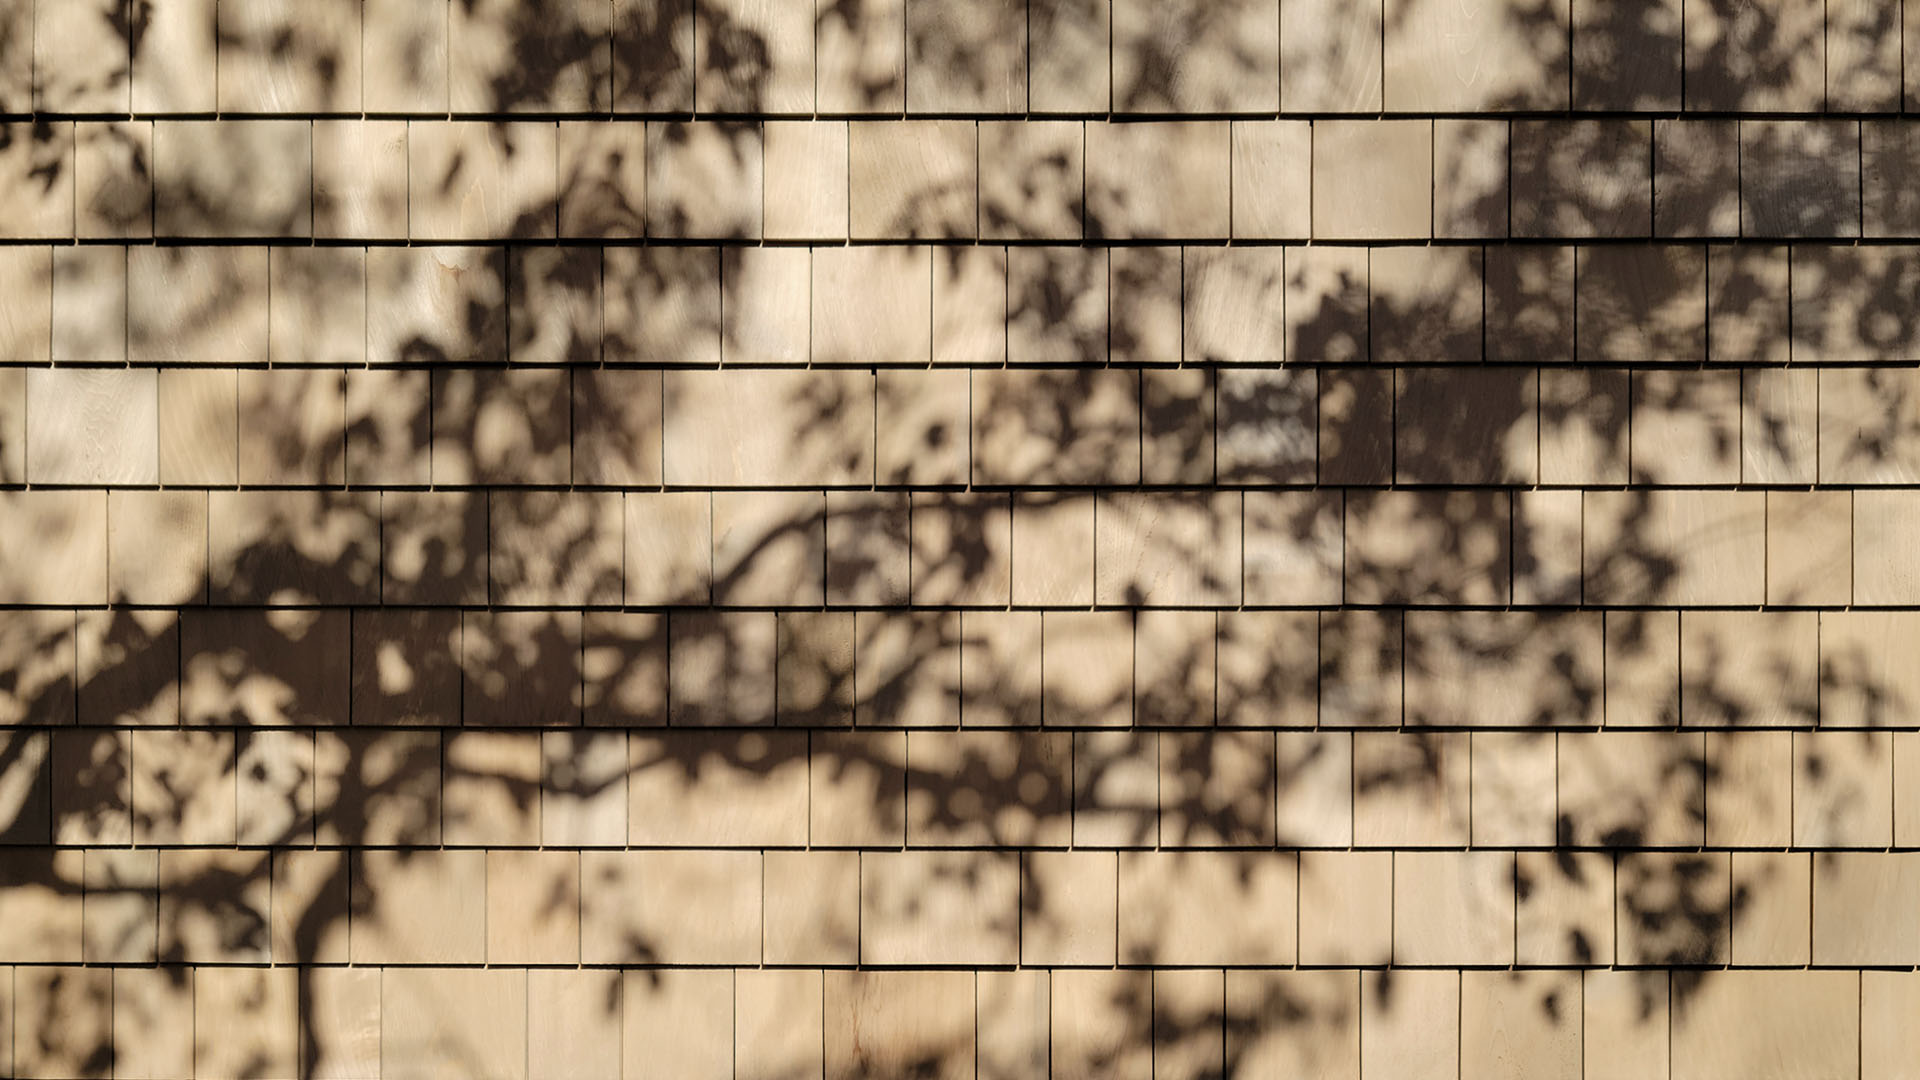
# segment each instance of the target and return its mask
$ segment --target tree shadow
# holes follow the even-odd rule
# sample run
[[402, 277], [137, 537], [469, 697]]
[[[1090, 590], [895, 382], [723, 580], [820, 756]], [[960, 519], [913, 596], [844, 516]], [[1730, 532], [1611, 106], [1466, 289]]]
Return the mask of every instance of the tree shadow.
[[[726, 189], [762, 167], [754, 124], [652, 126], [640, 160], [666, 163], [667, 185], [631, 198], [632, 145], [605, 147], [547, 192], [483, 215], [487, 239], [659, 237], [661, 245], [368, 248], [360, 260], [220, 245], [156, 248], [113, 267], [64, 250], [43, 272], [119, 282], [133, 367], [231, 361], [233, 479], [208, 479], [206, 565], [184, 611], [67, 581], [58, 559], [109, 545], [115, 492], [8, 490], [0, 590], [0, 893], [16, 1023], [40, 1066], [91, 1076], [168, 1045], [160, 1034], [216, 982], [267, 958], [295, 987], [223, 998], [239, 1010], [291, 1008], [289, 1039], [237, 1067], [314, 1074], [369, 1054], [367, 965], [400, 972], [420, 1058], [478, 1072], [498, 1048], [484, 1029], [546, 963], [632, 969], [576, 1021], [594, 1032], [736, 1008], [748, 965], [821, 966], [820, 1020], [830, 1041], [850, 1016], [872, 1041], [822, 1051], [856, 1071], [946, 1076], [985, 1054], [990, 976], [1045, 975], [1044, 1045], [1093, 1069], [1232, 1075], [1266, 1061], [1316, 1071], [1361, 1055], [1360, 1025], [1392, 1026], [1466, 991], [1456, 966], [1677, 970], [1633, 983], [1636, 1024], [1654, 1025], [1741, 959], [1742, 920], [1806, 880], [1737, 874], [1735, 848], [1848, 847], [1877, 812], [1891, 740], [1819, 729], [1904, 723], [1918, 689], [1883, 654], [1904, 613], [1839, 611], [1856, 600], [1754, 569], [1786, 484], [1904, 479], [1905, 398], [1872, 363], [1912, 342], [1909, 264], [1873, 249], [1795, 249], [1821, 293], [1817, 319], [1764, 266], [1702, 246], [1151, 247], [880, 250], [948, 294], [976, 272], [1004, 290], [1000, 366], [952, 372], [808, 339], [809, 371], [755, 371], [793, 356], [792, 324], [756, 307], [763, 283], [792, 271]], [[726, 6], [614, 5], [611, 30], [581, 23], [572, 9], [457, 1], [461, 40], [441, 43], [467, 113], [644, 107], [745, 116], [779, 109], [780, 45]], [[117, 171], [82, 201], [108, 234], [139, 234], [143, 191], [167, 238], [304, 238], [314, 225], [283, 205], [286, 148], [212, 126], [187, 150], [119, 122], [88, 133]], [[948, 9], [836, 3], [816, 16], [815, 55], [848, 112], [974, 112], [1015, 96], [1007, 35], [957, 35]], [[1303, 854], [1376, 853], [1437, 920], [1514, 921], [1512, 940], [1431, 965], [1393, 953], [1318, 971], [1272, 913], [1304, 902]], [[1265, 112], [1257, 3], [1156, 12], [1115, 74], [1115, 111]], [[1859, 382], [1810, 481], [1805, 402], [1757, 391], [1787, 369], [1762, 361], [1719, 370], [1709, 325], [1724, 306], [1793, 308], [1792, 359], [1826, 360], [1815, 386]], [[562, 162], [504, 122], [474, 121], [419, 191], [453, 205], [529, 160]], [[1719, 802], [1761, 788], [1742, 763], [1822, 808], [1812, 832], [1723, 837]], [[439, 971], [495, 959], [489, 919], [551, 922], [574, 890], [574, 946], [496, 971]], [[1603, 78], [1658, 26], [1603, 28], [1619, 52], [1575, 53], [1574, 97], [1647, 84]], [[710, 474], [676, 458], [675, 416], [727, 415]], [[1546, 233], [1642, 232], [1594, 223], [1621, 207], [1588, 189], [1560, 205]], [[23, 185], [44, 195], [59, 183], [58, 124], [32, 124]], [[1574, 1022], [1564, 979], [1512, 989], [1556, 1033]], [[911, 234], [953, 202], [947, 189], [910, 192], [884, 229]], [[705, 552], [686, 573], [633, 543], [637, 521]], [[1462, 218], [1485, 222], [1507, 201], [1461, 164]], [[1029, 957], [1027, 929], [1054, 920], [1088, 952]], [[1579, 142], [1542, 170], [1583, 174], [1618, 156]], [[88, 1027], [127, 986], [136, 1037]], [[1057, 215], [1099, 238], [1124, 231], [1076, 198]], [[1109, 858], [1113, 873], [1048, 874], [1043, 856]], [[1776, 231], [1838, 234], [1821, 199]], [[329, 97], [338, 60], [319, 55], [299, 95]], [[265, 282], [288, 280], [311, 312], [270, 307]], [[1067, 166], [1057, 153], [1033, 160], [1029, 196]], [[988, 200], [976, 220], [1020, 229], [1021, 211]], [[1196, 67], [1182, 49], [1229, 41], [1222, 64]], [[683, 522], [643, 499], [692, 497]]]

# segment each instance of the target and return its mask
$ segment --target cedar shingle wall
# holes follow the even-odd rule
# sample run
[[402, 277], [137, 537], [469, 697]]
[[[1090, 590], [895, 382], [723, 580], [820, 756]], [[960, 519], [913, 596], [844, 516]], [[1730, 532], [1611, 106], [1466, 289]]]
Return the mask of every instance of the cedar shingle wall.
[[1920, 5], [1871, 0], [0, 0], [0, 1075], [34, 1077], [974, 1078], [1904, 1078], [1920, 1051], [1920, 217]]

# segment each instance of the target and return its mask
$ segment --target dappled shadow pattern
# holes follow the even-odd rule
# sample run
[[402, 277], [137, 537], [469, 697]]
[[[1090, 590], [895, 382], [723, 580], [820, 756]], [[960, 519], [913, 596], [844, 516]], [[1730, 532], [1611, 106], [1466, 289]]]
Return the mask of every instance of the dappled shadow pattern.
[[[797, 22], [750, 4], [452, 4], [443, 23], [359, 4], [373, 53], [346, 48], [334, 5], [215, 14], [216, 104], [152, 52], [193, 35], [194, 4], [111, 6], [82, 67], [28, 67], [41, 111], [486, 114], [490, 119], [409, 123], [401, 183], [353, 212], [404, 223], [352, 238], [570, 242], [299, 248], [327, 228], [318, 121], [32, 120], [0, 138], [17, 239], [200, 238], [204, 246], [12, 248], [0, 413], [0, 960], [10, 1067], [24, 1074], [516, 1074], [531, 1045], [565, 1045], [592, 1074], [1014, 1075], [1402, 1071], [1451, 1051], [1461, 1074], [1494, 1075], [1503, 1038], [1565, 1072], [1605, 1045], [1722, 1056], [1730, 1023], [1781, 1020], [1753, 1042], [1830, 1065], [1869, 995], [1909, 995], [1849, 969], [1911, 966], [1908, 801], [1919, 686], [1901, 662], [1920, 588], [1900, 557], [1914, 513], [1910, 348], [1913, 259], [1896, 247], [1656, 244], [1658, 176], [1620, 173], [1659, 142], [1647, 123], [1516, 121], [1510, 173], [1479, 170], [1495, 142], [1430, 159], [1462, 246], [751, 246], [777, 184], [759, 114], [1066, 112], [1265, 114], [1294, 106], [1282, 6], [1115, 3], [1101, 78], [1066, 62], [1076, 5], [833, 4]], [[1700, 56], [1659, 18], [1493, 4], [1468, 97], [1419, 63], [1432, 4], [1389, 3], [1381, 84], [1388, 110], [1578, 108], [1677, 108], [1663, 64], [1714, 109], [1815, 109], [1787, 20], [1713, 9]], [[889, 182], [847, 227], [899, 240], [1021, 233], [1205, 240], [1217, 214], [1073, 177], [1090, 135], [994, 196], [947, 167], [990, 145], [969, 121], [940, 120], [924, 187]], [[1858, 231], [1844, 122], [1744, 124], [1741, 235], [1834, 240]], [[719, 113], [728, 121], [632, 124], [632, 143], [506, 113]], [[1234, 141], [1219, 123], [1160, 155], [1187, 168]], [[148, 431], [119, 405], [146, 396], [159, 413]]]

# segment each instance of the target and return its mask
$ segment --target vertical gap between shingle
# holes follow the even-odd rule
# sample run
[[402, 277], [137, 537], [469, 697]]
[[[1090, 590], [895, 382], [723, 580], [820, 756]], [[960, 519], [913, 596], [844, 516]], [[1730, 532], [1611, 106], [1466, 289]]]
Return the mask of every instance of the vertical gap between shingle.
[[[1686, 91], [1688, 60], [1687, 35], [1687, 8], [1688, 0], [1679, 0], [1680, 58], [1680, 107], [1683, 113], [1687, 107]], [[1671, 1063], [1669, 1059], [1669, 1072]]]
[[1822, 41], [1821, 57], [1822, 65], [1822, 111], [1831, 109], [1831, 80], [1830, 59], [1832, 42], [1828, 40], [1832, 27], [1828, 0], [1822, 0], [1822, 25], [1821, 29]]
[[1855, 135], [1857, 200], [1856, 205], [1858, 236], [1864, 238], [1866, 234], [1865, 217], [1866, 193], [1864, 180], [1865, 164], [1864, 145], [1866, 129], [1864, 121], [1854, 121]]

